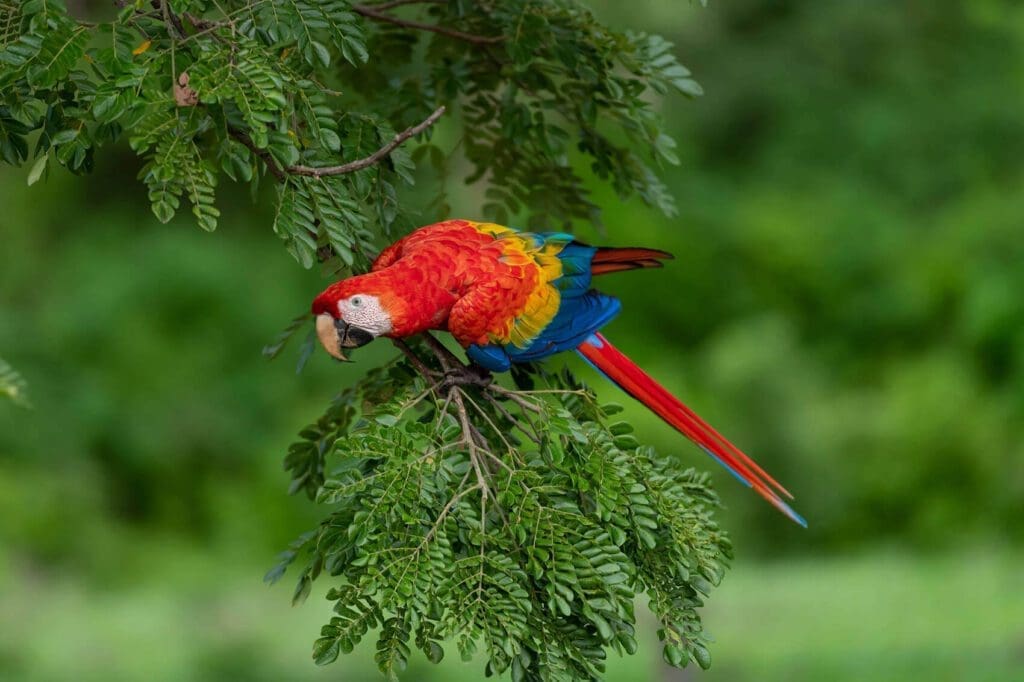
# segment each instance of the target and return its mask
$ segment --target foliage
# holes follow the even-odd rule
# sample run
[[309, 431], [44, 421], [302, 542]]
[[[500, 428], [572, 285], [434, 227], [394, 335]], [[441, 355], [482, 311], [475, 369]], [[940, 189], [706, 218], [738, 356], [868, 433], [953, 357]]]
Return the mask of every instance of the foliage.
[[[432, 211], [448, 213], [444, 176], [459, 153], [470, 169], [466, 181], [485, 183], [483, 215], [503, 222], [526, 213], [530, 227], [600, 220], [578, 169], [582, 164], [624, 198], [634, 195], [671, 216], [676, 206], [655, 171], [678, 161], [675, 141], [663, 130], [653, 102], [672, 90], [692, 97], [702, 91], [662, 37], [610, 29], [574, 0], [490, 2], [399, 1], [367, 5], [347, 2], [172, 0], [119, 2], [115, 18], [98, 23], [72, 18], [59, 0], [3, 4], [0, 50], [0, 153], [9, 164], [35, 159], [27, 180], [33, 185], [57, 165], [77, 174], [93, 170], [97, 148], [123, 139], [143, 162], [139, 173], [155, 217], [167, 223], [186, 205], [202, 230], [216, 230], [218, 185], [224, 176], [257, 192], [267, 178], [276, 186], [274, 231], [304, 268], [323, 260], [334, 274], [364, 270], [379, 245], [414, 224], [415, 214], [398, 195], [427, 164], [441, 181]], [[315, 661], [327, 664], [377, 626], [378, 667], [392, 678], [405, 667], [412, 642], [434, 662], [443, 655], [442, 641], [453, 638], [465, 658], [482, 642], [488, 674], [510, 670], [514, 679], [574, 679], [599, 677], [607, 650], [636, 651], [634, 597], [643, 592], [660, 620], [665, 659], [674, 666], [709, 662], [697, 609], [723, 572], [731, 549], [710, 515], [717, 501], [700, 473], [682, 472], [636, 440], [571, 377], [533, 368], [518, 374], [519, 391], [482, 381], [430, 339], [403, 363], [373, 373], [342, 396], [288, 453], [293, 492], [301, 489], [330, 510], [320, 526], [292, 549], [274, 576], [301, 553], [310, 555], [295, 597], [300, 600], [323, 571], [335, 577], [336, 614], [314, 647]], [[462, 125], [453, 151], [423, 143], [411, 153], [402, 144], [429, 131], [446, 111]], [[275, 356], [299, 324], [294, 324], [265, 352]], [[547, 387], [538, 394], [522, 388], [537, 380]]]
[[[674, 202], [652, 168], [677, 163], [672, 137], [665, 133], [648, 96], [673, 90], [694, 96], [701, 91], [661, 37], [610, 30], [574, 1], [480, 3], [423, 1], [362, 5], [339, 0], [308, 2], [301, 0], [122, 2], [115, 19], [97, 25], [74, 20], [59, 0], [4, 1], [0, 38], [0, 155], [11, 164], [35, 158], [30, 185], [56, 164], [76, 173], [90, 171], [97, 147], [124, 138], [146, 162], [140, 173], [157, 219], [167, 223], [186, 201], [199, 226], [210, 231], [217, 226], [216, 189], [220, 175], [257, 187], [266, 170], [279, 180], [275, 231], [304, 267], [333, 254], [348, 268], [374, 251], [374, 235], [389, 235], [397, 220], [406, 229], [414, 218], [396, 199], [399, 187], [413, 183], [412, 162], [404, 149], [393, 149], [384, 162], [328, 178], [299, 171], [366, 157], [442, 103], [460, 116], [465, 130], [456, 145], [472, 166], [467, 181], [488, 181], [484, 216], [503, 221], [527, 210], [532, 226], [600, 217], [572, 161], [580, 156], [624, 198], [633, 194], [671, 214]], [[417, 150], [417, 160], [429, 158], [438, 171], [448, 167], [445, 151], [425, 144]], [[388, 10], [404, 5], [430, 22], [417, 21]], [[437, 213], [447, 212], [444, 191], [434, 201]], [[30, 154], [29, 136], [38, 130], [39, 136]]]
[[482, 642], [488, 675], [510, 670], [513, 680], [589, 679], [601, 676], [606, 647], [633, 654], [636, 650], [634, 600], [643, 591], [660, 621], [665, 658], [671, 665], [710, 664], [696, 608], [723, 573], [731, 547], [708, 514], [718, 501], [707, 487], [707, 476], [679, 466], [636, 442], [627, 423], [607, 419], [622, 408], [596, 405], [591, 394], [568, 374], [537, 373], [544, 388], [513, 392], [491, 383], [482, 387], [446, 386], [440, 364], [420, 375], [407, 361], [377, 370], [339, 396], [322, 418], [305, 429], [286, 457], [294, 491], [301, 490], [331, 511], [316, 529], [301, 538], [267, 577], [274, 582], [299, 555], [309, 555], [295, 588], [295, 600], [303, 600], [321, 573], [337, 577], [329, 594], [335, 613], [313, 649], [316, 662], [323, 665], [352, 650], [372, 627], [380, 627], [376, 660], [390, 678], [405, 668], [412, 645], [435, 663], [445, 655], [442, 641], [452, 638], [467, 661]]
[[13, 368], [2, 358], [0, 358], [0, 395], [12, 401], [16, 404], [23, 406], [28, 406], [27, 388], [25, 381], [19, 373]]

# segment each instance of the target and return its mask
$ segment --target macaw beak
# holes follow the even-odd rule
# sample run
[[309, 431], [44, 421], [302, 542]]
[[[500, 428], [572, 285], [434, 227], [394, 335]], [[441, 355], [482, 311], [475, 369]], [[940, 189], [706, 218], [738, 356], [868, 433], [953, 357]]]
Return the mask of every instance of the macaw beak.
[[370, 332], [350, 324], [327, 313], [322, 313], [316, 316], [316, 331], [321, 344], [330, 356], [342, 361], [349, 361], [342, 351], [343, 348], [356, 348], [367, 344], [375, 338]]

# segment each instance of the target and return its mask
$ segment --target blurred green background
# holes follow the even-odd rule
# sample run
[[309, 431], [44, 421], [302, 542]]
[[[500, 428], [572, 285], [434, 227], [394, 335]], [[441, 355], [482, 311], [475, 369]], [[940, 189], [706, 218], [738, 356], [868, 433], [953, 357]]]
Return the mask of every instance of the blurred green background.
[[[798, 530], [729, 478], [716, 472], [738, 558], [705, 612], [714, 662], [709, 673], [664, 668], [650, 621], [637, 657], [609, 661], [609, 680], [1024, 680], [1024, 60], [1024, 8], [1015, 2], [931, 0], [718, 0], [705, 9], [674, 1], [603, 2], [594, 9], [615, 26], [665, 33], [708, 92], [699, 101], [668, 100], [664, 112], [679, 139], [684, 164], [668, 174], [681, 214], [670, 220], [599, 189], [607, 231], [582, 233], [587, 240], [665, 248], [678, 256], [665, 270], [610, 278], [601, 284], [624, 300], [626, 310], [607, 335], [786, 483], [811, 527]], [[376, 679], [370, 645], [324, 670], [309, 661], [310, 647], [330, 607], [316, 596], [292, 609], [289, 587], [265, 588], [260, 579], [280, 549], [315, 522], [317, 513], [303, 498], [287, 498], [281, 460], [292, 435], [365, 366], [391, 354], [387, 346], [360, 355], [362, 364], [342, 369], [320, 354], [296, 377], [294, 350], [270, 364], [258, 352], [326, 283], [321, 273], [299, 269], [271, 233], [267, 196], [256, 203], [226, 184], [221, 191], [222, 228], [208, 236], [184, 220], [162, 227], [149, 212], [134, 156], [108, 149], [90, 178], [57, 175], [27, 190], [24, 170], [0, 169], [0, 353], [28, 379], [34, 411], [0, 405], [0, 679], [211, 680]], [[712, 465], [656, 419], [630, 406], [640, 436], [688, 464]], [[481, 664], [463, 664], [451, 653], [441, 669], [416, 661], [410, 680], [479, 679]], [[481, 203], [471, 188], [454, 202], [466, 218]]]

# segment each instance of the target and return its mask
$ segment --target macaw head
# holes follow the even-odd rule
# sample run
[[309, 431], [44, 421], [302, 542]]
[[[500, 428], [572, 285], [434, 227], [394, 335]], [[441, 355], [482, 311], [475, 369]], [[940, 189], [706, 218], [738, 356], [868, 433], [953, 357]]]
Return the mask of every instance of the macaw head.
[[328, 354], [342, 361], [346, 360], [343, 349], [363, 346], [380, 336], [388, 335], [394, 331], [394, 316], [401, 304], [387, 283], [370, 274], [350, 278], [331, 285], [314, 300], [312, 308], [319, 340]]

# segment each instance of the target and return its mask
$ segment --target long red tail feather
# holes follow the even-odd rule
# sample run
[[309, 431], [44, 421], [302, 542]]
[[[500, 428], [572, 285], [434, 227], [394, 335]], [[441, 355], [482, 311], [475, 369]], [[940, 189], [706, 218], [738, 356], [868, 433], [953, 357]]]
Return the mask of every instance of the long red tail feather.
[[596, 333], [576, 349], [584, 358], [616, 384], [712, 456], [739, 479], [798, 524], [806, 527], [806, 521], [789, 506], [773, 488], [792, 499], [792, 495], [751, 459], [611, 344], [600, 334]]
[[636, 247], [598, 247], [591, 260], [591, 275], [597, 275], [642, 268], [654, 268], [661, 267], [661, 260], [672, 259], [673, 255], [661, 250]]

